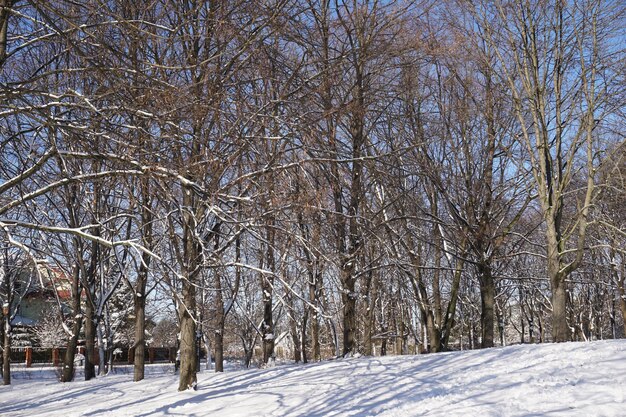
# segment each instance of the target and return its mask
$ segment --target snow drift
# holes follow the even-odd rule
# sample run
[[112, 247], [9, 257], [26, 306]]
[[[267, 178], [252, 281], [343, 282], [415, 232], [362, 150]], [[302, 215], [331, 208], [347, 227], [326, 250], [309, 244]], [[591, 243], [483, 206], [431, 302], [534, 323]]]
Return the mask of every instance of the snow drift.
[[52, 380], [23, 379], [18, 372], [13, 386], [0, 387], [0, 416], [30, 416], [289, 416], [586, 416], [626, 416], [626, 340], [596, 342], [514, 346], [476, 351], [454, 352], [429, 355], [342, 359], [307, 365], [288, 365], [262, 370], [243, 370], [218, 374], [203, 371], [199, 376], [199, 391], [177, 392], [177, 377], [170, 373], [150, 376], [142, 382], [133, 383], [130, 375], [112, 375], [94, 380], [62, 384]]

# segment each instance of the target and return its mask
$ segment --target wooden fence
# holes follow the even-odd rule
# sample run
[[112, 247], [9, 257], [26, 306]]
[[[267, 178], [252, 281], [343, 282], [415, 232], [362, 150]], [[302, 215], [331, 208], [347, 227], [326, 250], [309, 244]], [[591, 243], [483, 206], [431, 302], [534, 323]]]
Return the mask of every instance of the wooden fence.
[[[11, 348], [11, 363], [24, 363], [26, 367], [30, 367], [34, 364], [49, 364], [56, 366], [63, 362], [66, 352], [66, 348], [47, 348], [26, 347], [22, 348]], [[155, 347], [148, 347], [147, 352], [146, 363], [173, 363], [176, 359], [176, 347], [163, 347], [159, 348]], [[124, 348], [116, 348], [113, 354], [113, 364], [132, 364], [134, 361], [134, 349]], [[77, 353], [84, 355], [85, 351], [85, 347], [77, 347]], [[95, 364], [99, 363], [99, 352], [96, 350]]]

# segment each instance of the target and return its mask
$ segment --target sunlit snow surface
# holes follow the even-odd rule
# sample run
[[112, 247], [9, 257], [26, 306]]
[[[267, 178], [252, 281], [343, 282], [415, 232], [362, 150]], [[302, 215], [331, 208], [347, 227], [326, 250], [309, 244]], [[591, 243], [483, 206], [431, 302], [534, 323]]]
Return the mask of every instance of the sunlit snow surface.
[[138, 383], [132, 382], [132, 375], [111, 375], [87, 382], [83, 381], [62, 384], [50, 379], [28, 379], [25, 372], [17, 371], [11, 387], [0, 387], [0, 417], [35, 416], [274, 416], [527, 416], [626, 416], [626, 341], [602, 341], [603, 342], [535, 345], [524, 345], [475, 351], [414, 356], [343, 359], [308, 365], [285, 365], [265, 370], [254, 369], [227, 372], [220, 375], [205, 371], [199, 373], [199, 391], [177, 392], [177, 377], [161, 366], [151, 367], [147, 379]]

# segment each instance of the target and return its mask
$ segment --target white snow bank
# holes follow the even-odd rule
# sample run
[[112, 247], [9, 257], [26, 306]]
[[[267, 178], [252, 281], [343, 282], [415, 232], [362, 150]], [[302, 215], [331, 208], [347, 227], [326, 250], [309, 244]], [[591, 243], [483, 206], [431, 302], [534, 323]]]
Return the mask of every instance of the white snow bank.
[[402, 416], [626, 416], [626, 340], [597, 342], [515, 346], [476, 351], [411, 356], [346, 359], [307, 365], [290, 365], [261, 370], [234, 371], [223, 374], [201, 372], [197, 391], [176, 392], [177, 377], [170, 374], [149, 377], [144, 382], [132, 383], [130, 375], [112, 375], [94, 380], [62, 384], [49, 380], [42, 381], [18, 379], [10, 387], [0, 387], [0, 416], [105, 416], [367, 416], [371, 415]]

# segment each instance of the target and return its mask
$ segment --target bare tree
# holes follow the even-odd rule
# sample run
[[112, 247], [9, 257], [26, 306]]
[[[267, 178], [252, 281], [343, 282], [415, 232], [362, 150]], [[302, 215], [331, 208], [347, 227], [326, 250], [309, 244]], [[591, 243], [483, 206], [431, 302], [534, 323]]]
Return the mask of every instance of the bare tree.
[[[581, 265], [585, 251], [585, 242], [592, 206], [596, 193], [596, 170], [600, 162], [597, 155], [604, 148], [598, 138], [601, 125], [612, 111], [607, 106], [607, 98], [617, 86], [612, 82], [614, 72], [601, 70], [609, 63], [608, 58], [613, 52], [611, 48], [611, 26], [620, 8], [601, 1], [583, 1], [570, 3], [558, 2], [552, 5], [542, 2], [519, 4], [495, 3], [493, 8], [479, 7], [477, 13], [484, 30], [484, 37], [501, 63], [503, 80], [508, 84], [520, 126], [519, 139], [529, 158], [528, 162], [544, 218], [548, 275], [551, 283], [553, 320], [552, 329], [553, 340], [559, 342], [569, 340], [571, 336], [567, 322], [567, 277]], [[574, 183], [584, 184], [579, 193], [571, 189]], [[489, 22], [498, 21], [497, 26]]]

